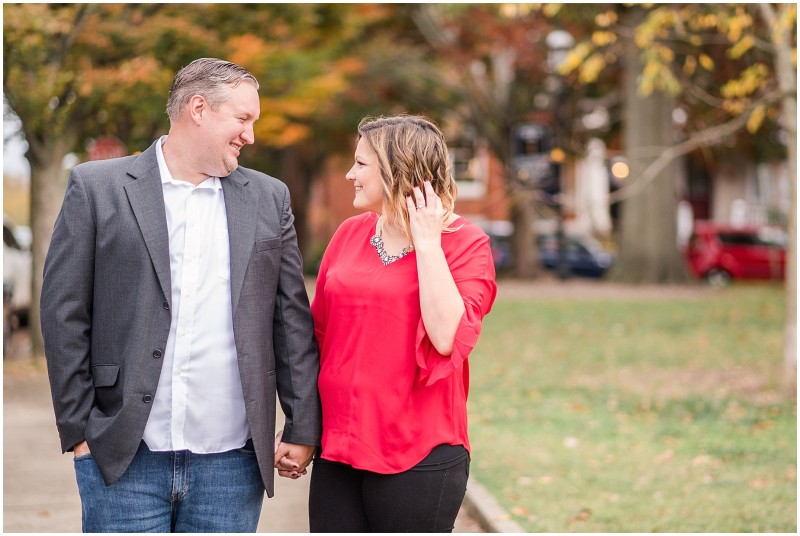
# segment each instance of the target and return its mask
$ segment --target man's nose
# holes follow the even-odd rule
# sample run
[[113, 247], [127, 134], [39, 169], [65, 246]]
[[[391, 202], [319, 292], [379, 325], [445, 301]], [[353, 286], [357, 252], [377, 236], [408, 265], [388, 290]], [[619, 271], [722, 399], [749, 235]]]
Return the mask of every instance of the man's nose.
[[254, 129], [252, 124], [248, 124], [245, 128], [241, 135], [242, 139], [248, 144], [254, 144], [255, 138], [254, 133]]

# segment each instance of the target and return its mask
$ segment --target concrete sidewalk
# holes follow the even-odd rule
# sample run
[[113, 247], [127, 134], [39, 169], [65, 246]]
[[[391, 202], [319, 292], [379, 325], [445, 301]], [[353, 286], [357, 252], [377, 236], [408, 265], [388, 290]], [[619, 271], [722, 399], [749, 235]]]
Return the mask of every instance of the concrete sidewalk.
[[[3, 532], [75, 533], [81, 531], [80, 504], [73, 468], [71, 454], [61, 455], [44, 364], [14, 357], [4, 360], [3, 394], [4, 406], [3, 484], [4, 498]], [[307, 501], [309, 476], [294, 481], [276, 477], [276, 491], [274, 499], [265, 499], [258, 532], [276, 532], [285, 533], [308, 532]], [[484, 532], [480, 524], [463, 508], [456, 523], [455, 532]]]

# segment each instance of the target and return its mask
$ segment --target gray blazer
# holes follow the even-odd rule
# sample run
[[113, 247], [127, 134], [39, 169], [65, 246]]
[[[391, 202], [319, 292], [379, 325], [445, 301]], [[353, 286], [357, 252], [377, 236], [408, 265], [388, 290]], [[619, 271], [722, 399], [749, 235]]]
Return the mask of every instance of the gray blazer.
[[[169, 244], [161, 180], [154, 145], [139, 155], [78, 165], [72, 170], [45, 264], [41, 303], [41, 321], [53, 401], [63, 453], [85, 439], [107, 484], [113, 483], [125, 472], [140, 444], [158, 383], [171, 320], [171, 294]], [[222, 181], [230, 237], [231, 287], [233, 327], [248, 421], [267, 495], [273, 496], [276, 391], [286, 418], [283, 441], [319, 446], [321, 421], [317, 382], [319, 358], [286, 185], [276, 179], [241, 166]]]

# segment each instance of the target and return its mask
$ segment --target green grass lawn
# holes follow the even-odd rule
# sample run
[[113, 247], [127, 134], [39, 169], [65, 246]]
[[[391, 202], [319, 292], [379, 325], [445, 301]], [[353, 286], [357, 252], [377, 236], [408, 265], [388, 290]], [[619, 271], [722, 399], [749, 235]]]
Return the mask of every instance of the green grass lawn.
[[473, 450], [472, 472], [527, 532], [793, 532], [797, 529], [796, 438], [796, 402], [781, 394], [784, 289], [771, 285], [742, 285], [702, 295], [702, 299], [570, 299], [498, 300], [484, 324], [481, 340], [471, 356], [470, 433]]

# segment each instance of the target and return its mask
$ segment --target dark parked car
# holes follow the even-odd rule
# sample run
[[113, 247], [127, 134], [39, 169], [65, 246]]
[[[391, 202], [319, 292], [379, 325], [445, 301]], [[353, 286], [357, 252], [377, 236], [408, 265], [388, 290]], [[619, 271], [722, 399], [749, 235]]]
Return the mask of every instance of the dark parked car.
[[[602, 277], [614, 262], [614, 256], [592, 237], [579, 235], [567, 235], [564, 240], [566, 264], [571, 275], [586, 277]], [[557, 271], [559, 263], [559, 243], [557, 235], [539, 235], [538, 239], [539, 253], [543, 267]]]
[[728, 284], [733, 279], [746, 279], [783, 280], [785, 276], [785, 254], [786, 236], [783, 231], [775, 227], [759, 226], [737, 227], [698, 220], [694, 225], [694, 229], [686, 248], [686, 258], [690, 268], [696, 277], [704, 279], [713, 285], [719, 286]]
[[32, 255], [30, 251], [25, 245], [21, 244], [17, 234], [16, 228], [9, 218], [4, 215], [3, 238], [3, 271], [4, 301], [8, 301], [7, 308], [10, 315], [8, 322], [13, 326], [26, 324], [31, 303], [32, 282]]
[[[588, 277], [602, 277], [614, 262], [614, 255], [602, 246], [598, 241], [589, 236], [575, 235], [566, 235], [565, 240], [565, 249], [566, 259], [569, 275]], [[513, 264], [511, 242], [513, 227], [509, 222], [501, 221], [494, 221], [481, 225], [489, 236], [496, 269], [500, 271], [510, 268]], [[537, 244], [542, 267], [549, 270], [557, 270], [559, 258], [558, 236], [551, 234], [539, 234], [537, 238]]]

